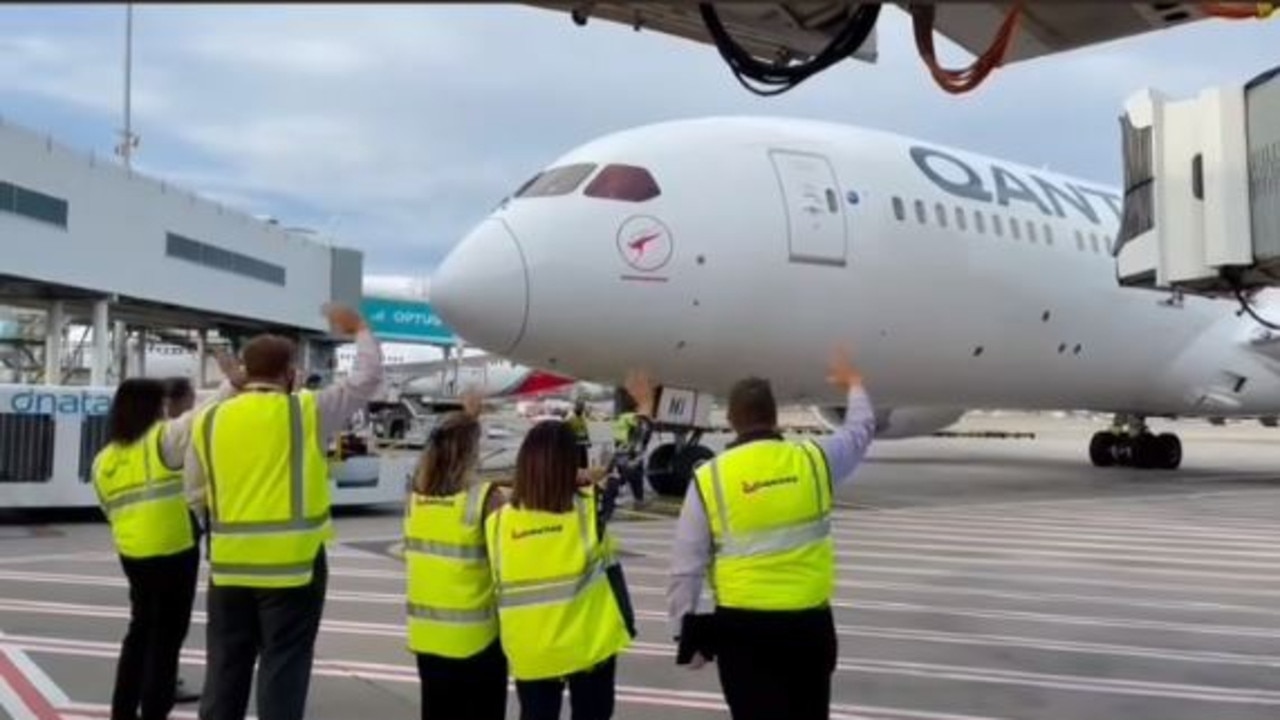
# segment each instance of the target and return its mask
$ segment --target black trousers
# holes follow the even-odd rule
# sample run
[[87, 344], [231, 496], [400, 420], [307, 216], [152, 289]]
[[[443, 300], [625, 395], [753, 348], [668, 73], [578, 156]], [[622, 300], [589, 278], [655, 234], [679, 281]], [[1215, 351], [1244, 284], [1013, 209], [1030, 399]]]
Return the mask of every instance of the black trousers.
[[616, 656], [586, 670], [561, 679], [526, 681], [517, 680], [515, 684], [521, 708], [520, 720], [559, 720], [564, 690], [567, 683], [570, 696], [571, 720], [609, 720], [614, 712], [615, 690]]
[[635, 463], [635, 464], [624, 466], [621, 470], [621, 478], [629, 487], [633, 496], [636, 501], [643, 501], [644, 496], [645, 478], [645, 467], [643, 463]]
[[721, 684], [733, 720], [828, 720], [830, 711], [831, 679], [836, 667], [838, 644], [831, 609], [825, 608], [790, 612], [741, 610], [718, 608], [716, 612], [717, 664]]
[[189, 628], [198, 577], [199, 551], [195, 547], [173, 555], [142, 559], [119, 558], [128, 582], [131, 614], [129, 625], [121, 647], [112, 699], [112, 720], [164, 720], [172, 710], [181, 649]]
[[312, 583], [298, 588], [266, 589], [209, 585], [208, 593], [207, 654], [207, 672], [199, 715], [202, 720], [245, 720], [255, 666], [257, 661], [257, 715], [260, 720], [303, 720], [314, 655], [314, 648], [319, 629], [327, 584], [327, 563], [323, 547], [316, 557]]
[[486, 649], [469, 658], [457, 659], [425, 654], [416, 654], [421, 690], [421, 720], [504, 720], [507, 706], [507, 662], [499, 640], [495, 639]]

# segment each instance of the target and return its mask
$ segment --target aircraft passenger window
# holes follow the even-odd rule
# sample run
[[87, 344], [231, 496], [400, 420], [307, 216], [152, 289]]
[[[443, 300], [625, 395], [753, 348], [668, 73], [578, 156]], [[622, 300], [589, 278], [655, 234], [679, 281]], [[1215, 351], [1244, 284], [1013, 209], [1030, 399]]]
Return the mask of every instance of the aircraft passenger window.
[[1046, 245], [1053, 246], [1053, 235], [1051, 227], [1046, 224], [1042, 226]]
[[1003, 224], [1001, 216], [993, 214], [991, 219], [994, 233], [997, 237], [1003, 237]]
[[1096, 234], [1091, 233], [1090, 238], [1092, 250], [1094, 253], [1098, 253], [1099, 249], [1098, 238]]
[[1077, 246], [1079, 251], [1085, 251], [1085, 243], [1083, 235], [1081, 231], [1075, 230], [1075, 235]]
[[915, 214], [919, 224], [925, 224], [927, 221], [925, 207], [923, 201], [919, 200], [914, 201]]
[[1103, 246], [1106, 252], [1109, 254], [1113, 253], [1112, 239], [1109, 235], [1103, 238]]
[[905, 220], [905, 207], [903, 201], [900, 197], [894, 197], [892, 201], [894, 216], [900, 222]]
[[561, 196], [573, 192], [590, 174], [595, 168], [595, 164], [581, 163], [548, 169], [540, 174], [524, 188], [517, 192], [516, 197], [538, 197]]
[[1033, 244], [1037, 242], [1037, 236], [1036, 227], [1032, 221], [1028, 220], [1026, 223], [1027, 236], [1029, 240]]
[[636, 202], [644, 202], [660, 195], [660, 188], [652, 176], [646, 169], [635, 166], [617, 164], [605, 167], [586, 187], [584, 194], [589, 197]]
[[825, 192], [829, 212], [835, 215], [838, 211], [837, 199], [835, 193], [832, 189], [828, 188]]
[[981, 211], [974, 211], [974, 224], [977, 232], [981, 234], [985, 234], [985, 222], [984, 217]]
[[1020, 239], [1020, 228], [1019, 224], [1015, 219], [1011, 218], [1009, 222], [1009, 226], [1010, 232], [1011, 237], [1016, 240]]
[[963, 208], [957, 206], [955, 209], [955, 218], [956, 224], [959, 230], [964, 231], [966, 230], [966, 221]]
[[935, 204], [935, 213], [937, 221], [940, 227], [947, 228], [947, 217], [946, 208], [940, 203]]

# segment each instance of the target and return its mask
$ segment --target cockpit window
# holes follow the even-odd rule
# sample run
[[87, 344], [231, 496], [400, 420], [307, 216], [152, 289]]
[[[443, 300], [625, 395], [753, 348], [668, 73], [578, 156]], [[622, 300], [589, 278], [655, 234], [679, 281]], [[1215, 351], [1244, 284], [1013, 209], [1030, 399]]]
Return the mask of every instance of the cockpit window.
[[650, 173], [642, 167], [618, 164], [606, 166], [587, 186], [583, 193], [588, 197], [636, 202], [644, 202], [660, 195], [660, 188]]
[[544, 171], [528, 182], [516, 193], [515, 197], [545, 197], [566, 195], [575, 191], [584, 180], [589, 176], [596, 166], [589, 163], [580, 163], [551, 168]]

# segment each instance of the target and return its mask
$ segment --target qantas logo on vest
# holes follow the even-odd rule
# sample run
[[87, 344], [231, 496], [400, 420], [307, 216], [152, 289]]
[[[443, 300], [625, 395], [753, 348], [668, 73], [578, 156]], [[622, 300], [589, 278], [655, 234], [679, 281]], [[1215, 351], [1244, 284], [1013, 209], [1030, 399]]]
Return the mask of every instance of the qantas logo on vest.
[[752, 494], [760, 490], [778, 486], [797, 483], [799, 478], [795, 476], [786, 477], [745, 483], [744, 482], [743, 489], [744, 494]]
[[514, 530], [511, 535], [512, 540], [518, 540], [532, 536], [557, 533], [562, 532], [564, 527], [563, 525], [549, 525], [521, 531], [522, 530]]

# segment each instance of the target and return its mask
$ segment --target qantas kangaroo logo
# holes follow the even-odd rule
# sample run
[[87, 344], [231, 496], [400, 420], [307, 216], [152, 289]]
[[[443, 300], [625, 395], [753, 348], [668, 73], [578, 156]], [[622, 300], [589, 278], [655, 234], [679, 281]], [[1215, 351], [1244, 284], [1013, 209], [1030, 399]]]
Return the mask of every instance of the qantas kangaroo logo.
[[664, 267], [669, 261], [673, 253], [673, 245], [670, 231], [659, 219], [649, 216], [634, 216], [625, 221], [619, 229], [617, 237], [617, 243], [620, 255], [625, 263], [634, 270], [644, 273], [653, 273]]
[[628, 247], [634, 252], [634, 261], [640, 261], [652, 243], [662, 237], [662, 231], [655, 231], [641, 236], [627, 243]]

